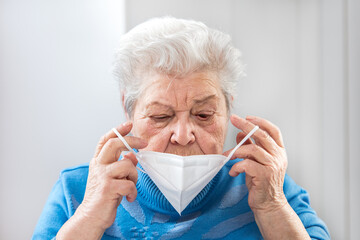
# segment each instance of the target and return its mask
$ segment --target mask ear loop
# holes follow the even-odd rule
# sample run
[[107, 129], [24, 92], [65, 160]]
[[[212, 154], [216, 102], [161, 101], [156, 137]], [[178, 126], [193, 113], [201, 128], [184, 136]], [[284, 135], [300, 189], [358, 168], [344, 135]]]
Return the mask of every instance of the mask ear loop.
[[[112, 130], [118, 137], [123, 143], [129, 151], [133, 153], [137, 158], [140, 158], [138, 154], [134, 151], [126, 141], [122, 135], [114, 128]], [[142, 172], [146, 174], [146, 172], [141, 169], [140, 168], [136, 166], [137, 169]]]
[[249, 139], [259, 128], [259, 126], [255, 126], [242, 140], [230, 153], [227, 158], [226, 157], [225, 163], [229, 161], [230, 160], [232, 156], [239, 147], [245, 143], [245, 141]]

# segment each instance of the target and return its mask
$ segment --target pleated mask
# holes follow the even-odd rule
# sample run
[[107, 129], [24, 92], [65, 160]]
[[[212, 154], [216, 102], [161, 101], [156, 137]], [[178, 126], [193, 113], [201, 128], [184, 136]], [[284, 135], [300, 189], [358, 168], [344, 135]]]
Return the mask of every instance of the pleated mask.
[[216, 175], [220, 170], [231, 158], [234, 153], [240, 146], [244, 144], [247, 139], [251, 137], [259, 127], [255, 126], [235, 148], [231, 152], [227, 157], [223, 155], [217, 154], [182, 156], [173, 154], [150, 151], [140, 151], [136, 153], [116, 129], [112, 129], [113, 131], [124, 144], [136, 157], [139, 163], [145, 171], [139, 168], [139, 170], [147, 174], [178, 213], [181, 215], [181, 213], [188, 205], [201, 191]]

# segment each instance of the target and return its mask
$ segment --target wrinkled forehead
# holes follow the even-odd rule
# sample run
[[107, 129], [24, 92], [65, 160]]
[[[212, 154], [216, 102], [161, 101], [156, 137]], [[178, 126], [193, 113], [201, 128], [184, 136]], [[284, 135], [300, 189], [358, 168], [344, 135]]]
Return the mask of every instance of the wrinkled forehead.
[[194, 73], [189, 76], [182, 78], [176, 78], [164, 75], [154, 75], [144, 80], [142, 93], [139, 98], [146, 103], [157, 102], [157, 101], [171, 104], [176, 106], [183, 105], [188, 105], [199, 104], [208, 101], [220, 101], [224, 98], [219, 81], [216, 75], [211, 73]]

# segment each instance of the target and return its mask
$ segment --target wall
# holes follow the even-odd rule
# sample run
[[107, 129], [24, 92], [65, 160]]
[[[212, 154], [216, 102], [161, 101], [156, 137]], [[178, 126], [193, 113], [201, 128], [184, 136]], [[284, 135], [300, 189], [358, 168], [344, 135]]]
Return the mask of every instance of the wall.
[[90, 161], [99, 138], [114, 126], [123, 122], [120, 100], [116, 84], [110, 70], [117, 41], [124, 30], [124, 1], [119, 0], [91, 1], [79, 0], [75, 1], [11, 0], [1, 0], [0, 5], [0, 148], [0, 239], [30, 239], [37, 221], [50, 191], [57, 179], [61, 170], [74, 165]]
[[[299, 184], [309, 191], [312, 205], [329, 227], [333, 239], [360, 239], [360, 216], [359, 157], [360, 87], [360, 56], [359, 1], [353, 0], [252, 1], [248, 0], [188, 0], [174, 1], [158, 0], [146, 1], [142, 0], [120, 1], [116, 0], [96, 1], [50, 1], [1, 0], [0, 5], [0, 78], [0, 239], [29, 239], [48, 195], [62, 168], [90, 161], [99, 136], [124, 120], [117, 88], [110, 71], [117, 39], [124, 31], [151, 17], [168, 15], [204, 21], [207, 25], [225, 31], [233, 37], [234, 43], [243, 52], [243, 59], [247, 66], [247, 77], [239, 86], [234, 112], [242, 116], [253, 114], [265, 117], [279, 126], [283, 133], [289, 160], [288, 174]], [[230, 128], [226, 148], [233, 147], [236, 129]]]
[[360, 198], [360, 189], [359, 185], [360, 181], [360, 177], [359, 173], [360, 167], [360, 163], [359, 159], [360, 153], [359, 141], [360, 131], [360, 93], [360, 70], [359, 66], [360, 60], [360, 29], [358, 25], [360, 21], [359, 8], [360, 10], [360, 1], [354, 0], [348, 0], [346, 20], [347, 22], [347, 31], [348, 37], [346, 46], [348, 63], [346, 70], [347, 70], [348, 84], [348, 93], [347, 97], [348, 101], [348, 122], [349, 126], [348, 130], [349, 136], [348, 135], [349, 142], [348, 146], [349, 154], [349, 163], [348, 167], [349, 171], [349, 202], [348, 200], [350, 214], [349, 219], [349, 231], [350, 239], [360, 239], [360, 204], [359, 206]]
[[[327, 223], [333, 239], [359, 239], [360, 210], [357, 203], [360, 199], [359, 176], [356, 172], [360, 170], [358, 158], [359, 154], [359, 128], [356, 124], [359, 119], [359, 67], [359, 37], [358, 18], [359, 4], [355, 0], [303, 1], [262, 0], [254, 1], [247, 0], [199, 1], [184, 0], [180, 1], [157, 0], [153, 1], [131, 0], [126, 3], [127, 21], [127, 30], [150, 17], [169, 15], [203, 21], [209, 26], [225, 31], [233, 37], [234, 43], [243, 52], [243, 59], [247, 66], [247, 77], [239, 86], [234, 113], [244, 116], [253, 114], [265, 117], [279, 126], [283, 133], [289, 161], [288, 174], [299, 184], [309, 191], [312, 205], [322, 219]], [[236, 130], [232, 128], [229, 132], [226, 147], [229, 148], [234, 145]]]

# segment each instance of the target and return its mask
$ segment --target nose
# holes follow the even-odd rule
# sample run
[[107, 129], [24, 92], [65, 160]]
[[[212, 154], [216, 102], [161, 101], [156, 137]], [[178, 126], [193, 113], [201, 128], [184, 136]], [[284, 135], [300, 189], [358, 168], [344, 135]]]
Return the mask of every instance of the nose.
[[185, 146], [187, 145], [195, 142], [195, 138], [193, 124], [190, 122], [188, 117], [183, 115], [184, 116], [181, 116], [177, 117], [176, 121], [173, 126], [171, 139], [171, 143], [180, 145]]

